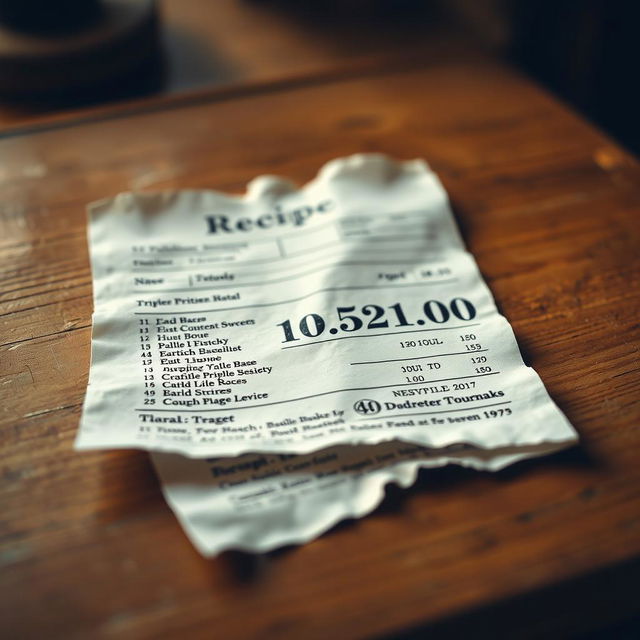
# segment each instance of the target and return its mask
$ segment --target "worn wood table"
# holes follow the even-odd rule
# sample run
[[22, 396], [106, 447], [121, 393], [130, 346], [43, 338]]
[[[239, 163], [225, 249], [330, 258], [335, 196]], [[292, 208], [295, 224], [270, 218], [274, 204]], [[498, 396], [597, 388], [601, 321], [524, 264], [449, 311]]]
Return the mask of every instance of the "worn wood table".
[[[49, 120], [0, 132], [0, 432], [2, 440], [0, 626], [5, 638], [359, 638], [429, 628], [429, 637], [470, 629], [477, 635], [551, 636], [601, 627], [639, 613], [640, 508], [639, 297], [640, 171], [636, 162], [601, 134], [515, 73], [475, 55], [444, 62], [366, 67], [134, 105]], [[258, 557], [230, 553], [209, 562], [196, 554], [163, 500], [147, 454], [139, 452], [75, 453], [72, 449], [88, 375], [92, 300], [86, 238], [85, 204], [123, 190], [198, 187], [240, 191], [254, 175], [269, 172], [305, 181], [329, 158], [362, 151], [382, 151], [400, 158], [424, 157], [439, 174], [449, 192], [463, 233], [503, 312], [512, 323], [525, 356], [581, 434], [581, 446], [547, 459], [529, 461], [494, 475], [455, 468], [425, 472], [414, 489], [404, 492], [391, 489], [382, 507], [366, 519], [341, 525], [309, 545]]]

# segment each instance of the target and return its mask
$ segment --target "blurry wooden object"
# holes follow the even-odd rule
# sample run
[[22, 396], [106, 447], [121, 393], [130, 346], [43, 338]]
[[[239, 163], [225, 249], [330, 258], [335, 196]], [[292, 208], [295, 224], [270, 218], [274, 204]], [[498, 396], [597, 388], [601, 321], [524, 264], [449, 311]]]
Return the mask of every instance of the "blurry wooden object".
[[[153, 102], [159, 94], [168, 99], [188, 91], [216, 88], [234, 90], [263, 83], [298, 80], [356, 68], [373, 68], [381, 61], [411, 57], [442, 59], [443, 55], [458, 55], [464, 38], [438, 15], [432, 15], [428, 8], [413, 20], [408, 16], [395, 22], [355, 15], [336, 22], [333, 15], [317, 10], [310, 14], [303, 11], [304, 2], [294, 11], [276, 2], [261, 2], [253, 0], [158, 0], [157, 5], [161, 17], [159, 33], [164, 60], [159, 78], [153, 78], [150, 86], [142, 84], [146, 76], [138, 74], [134, 81], [109, 85], [94, 102], [108, 103], [147, 94], [154, 94]], [[33, 122], [45, 115], [48, 120], [52, 113], [63, 115], [83, 105], [72, 99], [59, 104], [36, 100], [14, 103], [0, 100], [0, 128]]]
[[[0, 134], [0, 430], [3, 480], [0, 486], [0, 633], [6, 638], [364, 638], [418, 629], [414, 637], [560, 637], [597, 628], [640, 614], [640, 463], [639, 266], [640, 172], [637, 162], [590, 126], [519, 75], [474, 50], [449, 44], [445, 51], [384, 61], [375, 56], [317, 66], [311, 71], [51, 118], [5, 128]], [[307, 181], [329, 158], [362, 151], [383, 151], [399, 158], [424, 157], [440, 175], [449, 193], [466, 240], [506, 317], [511, 321], [524, 354], [582, 436], [580, 447], [546, 459], [529, 461], [494, 475], [455, 468], [425, 472], [413, 490], [390, 490], [381, 508], [365, 519], [342, 525], [310, 544], [259, 557], [231, 553], [208, 562], [192, 548], [163, 499], [146, 453], [129, 451], [76, 454], [72, 449], [88, 375], [92, 300], [86, 237], [86, 203], [130, 189], [212, 188], [239, 192], [253, 176], [268, 172]]]
[[133, 70], [143, 68], [158, 57], [158, 35], [157, 14], [154, 0], [1, 0], [0, 5], [0, 96], [50, 102], [72, 92], [78, 101], [83, 101], [83, 93], [94, 91], [130, 75]]

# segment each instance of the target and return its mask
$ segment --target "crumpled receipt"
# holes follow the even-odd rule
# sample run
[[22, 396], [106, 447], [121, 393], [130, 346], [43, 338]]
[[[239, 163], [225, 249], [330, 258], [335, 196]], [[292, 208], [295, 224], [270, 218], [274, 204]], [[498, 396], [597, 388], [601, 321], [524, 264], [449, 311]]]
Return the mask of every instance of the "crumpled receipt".
[[91, 205], [89, 233], [95, 304], [90, 378], [76, 448], [82, 449], [135, 447], [151, 451], [168, 501], [196, 546], [207, 556], [233, 547], [257, 552], [309, 540], [346, 517], [360, 517], [376, 507], [388, 482], [410, 487], [419, 468], [454, 464], [494, 471], [523, 458], [545, 454], [573, 444], [578, 437], [533, 370], [523, 364], [510, 324], [501, 316], [472, 256], [464, 248], [443, 188], [423, 161], [397, 162], [376, 153], [334, 160], [323, 167], [316, 178], [301, 189], [281, 178], [266, 176], [255, 179], [241, 198], [210, 191], [185, 191], [157, 194], [125, 194]]

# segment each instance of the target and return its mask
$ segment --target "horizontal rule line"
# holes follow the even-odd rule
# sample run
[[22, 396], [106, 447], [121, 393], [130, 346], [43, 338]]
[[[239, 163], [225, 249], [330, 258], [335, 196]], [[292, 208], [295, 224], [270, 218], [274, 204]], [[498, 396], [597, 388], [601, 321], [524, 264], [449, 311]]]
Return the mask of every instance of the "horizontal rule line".
[[[156, 272], [167, 273], [185, 271], [202, 271], [220, 268], [230, 269], [235, 267], [240, 268], [250, 268], [253, 264], [262, 265], [272, 262], [280, 263], [289, 260], [295, 260], [302, 255], [298, 253], [296, 257], [289, 256], [272, 260], [251, 260], [227, 262], [215, 261], [214, 260], [186, 266], [164, 266], [155, 264], [144, 266], [131, 266], [130, 270], [134, 273], [141, 273]], [[403, 258], [396, 260], [382, 260], [350, 261], [341, 264], [352, 265], [372, 266], [385, 265], [410, 265], [417, 266], [416, 261], [406, 260], [406, 252], [403, 252]], [[303, 267], [320, 262], [341, 252], [334, 252], [313, 258], [304, 262], [298, 262], [294, 264], [279, 264], [274, 268], [268, 268], [269, 273], [275, 273], [299, 267]], [[420, 254], [425, 259], [423, 264], [427, 265], [443, 263], [442, 254]]]
[[[460, 352], [437, 354], [404, 358], [391, 359], [371, 361], [355, 362], [349, 364], [353, 365], [359, 365], [372, 364], [407, 361], [424, 359], [459, 355], [468, 355], [473, 356], [474, 354], [486, 352], [489, 350], [487, 349], [480, 349], [482, 350]], [[474, 325], [466, 325], [469, 326], [476, 326]]]
[[[341, 255], [341, 251], [333, 251], [300, 263], [297, 258], [307, 254], [300, 253], [271, 259], [253, 260], [242, 260], [224, 261], [212, 259], [204, 262], [182, 266], [174, 265], [170, 266], [156, 265], [133, 265], [130, 270], [142, 273], [151, 271], [155, 272], [192, 271], [204, 270], [211, 268], [224, 268], [243, 267], [251, 265], [261, 265], [277, 263], [276, 267], [286, 270], [296, 267], [302, 267], [322, 261], [333, 255]], [[429, 253], [425, 251], [417, 252], [424, 260], [424, 264], [428, 264], [442, 262], [443, 253]], [[406, 261], [406, 249], [402, 252], [403, 258], [399, 260], [376, 261], [375, 264], [401, 264], [416, 265], [416, 261]], [[162, 259], [161, 255], [148, 256], [148, 260]], [[385, 255], [390, 256], [394, 251], [387, 251]], [[290, 264], [286, 261], [296, 261], [295, 265]], [[139, 260], [146, 260], [141, 253]], [[368, 253], [374, 250], [368, 251], [364, 247], [364, 253]], [[395, 251], [400, 252], [400, 248]]]
[[[314, 291], [297, 298], [275, 302], [259, 304], [201, 310], [183, 310], [167, 312], [151, 311], [135, 311], [133, 315], [164, 315], [195, 314], [221, 312], [248, 309], [268, 307], [297, 302], [321, 293], [333, 291], [368, 290], [422, 286], [441, 284], [458, 281], [456, 277], [432, 282], [404, 284], [377, 285], [361, 286], [339, 287], [330, 287]], [[186, 296], [189, 290], [185, 290]]]
[[[308, 346], [332, 341], [356, 338], [379, 337], [389, 335], [396, 335], [411, 334], [419, 332], [429, 332], [445, 330], [465, 329], [470, 327], [479, 326], [480, 322], [471, 324], [451, 327], [442, 327], [430, 329], [419, 329], [407, 331], [375, 333], [360, 335], [351, 335], [304, 343], [302, 344], [283, 347], [280, 349], [288, 349]], [[468, 352], [471, 354], [476, 352]], [[360, 363], [352, 363], [355, 364], [362, 364]]]
[[394, 388], [406, 386], [426, 385], [455, 380], [469, 379], [489, 376], [493, 375], [497, 375], [501, 372], [497, 371], [491, 373], [434, 380], [412, 383], [402, 383], [369, 387], [340, 389], [296, 398], [254, 405], [230, 408], [208, 409], [159, 409], [151, 407], [143, 409], [137, 408], [135, 410], [143, 413], [158, 412], [183, 413], [223, 412], [229, 412], [244, 409], [258, 408], [294, 402], [338, 393], [354, 391], [367, 391], [386, 388]]
[[[142, 294], [146, 295], [160, 293], [174, 293], [178, 292], [187, 293], [198, 291], [214, 291], [228, 289], [235, 289], [245, 287], [260, 287], [272, 284], [276, 284], [288, 281], [299, 279], [311, 274], [337, 266], [346, 266], [343, 264], [330, 265], [288, 277], [260, 282], [238, 283], [227, 285], [221, 285], [213, 284], [209, 286], [197, 287], [191, 287], [187, 286], [179, 288], [168, 289], [130, 290], [130, 294]], [[421, 282], [419, 283], [407, 283], [403, 284], [399, 283], [395, 285], [399, 287], [404, 286], [415, 286], [419, 284], [431, 284], [428, 282]], [[450, 278], [445, 281], [440, 280], [434, 283], [450, 282], [458, 281], [458, 278]]]
[[455, 412], [476, 410], [509, 404], [511, 404], [511, 401], [505, 401], [503, 402], [490, 404], [473, 407], [468, 407], [438, 411], [423, 412], [415, 413], [407, 413], [388, 415], [383, 416], [377, 415], [366, 418], [357, 418], [358, 421], [369, 420], [377, 420], [391, 418], [401, 417], [418, 416], [440, 414], [445, 414]]

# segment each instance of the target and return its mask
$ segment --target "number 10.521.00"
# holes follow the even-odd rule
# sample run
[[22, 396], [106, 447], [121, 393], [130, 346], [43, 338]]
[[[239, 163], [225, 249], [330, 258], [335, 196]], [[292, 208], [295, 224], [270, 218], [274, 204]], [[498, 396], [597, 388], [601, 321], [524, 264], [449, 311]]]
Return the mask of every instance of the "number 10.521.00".
[[375, 304], [366, 304], [358, 309], [354, 306], [337, 307], [334, 323], [338, 326], [327, 327], [328, 319], [317, 313], [310, 313], [303, 316], [297, 323], [297, 332], [290, 318], [276, 325], [282, 328], [284, 336], [283, 343], [298, 341], [301, 335], [308, 338], [317, 338], [326, 331], [333, 335], [343, 332], [348, 333], [364, 330], [372, 330], [398, 327], [421, 326], [431, 324], [441, 325], [451, 321], [469, 321], [476, 317], [476, 309], [471, 301], [458, 297], [450, 300], [448, 304], [437, 300], [428, 300], [422, 306], [422, 313], [411, 315], [410, 320], [399, 302], [385, 308]]

